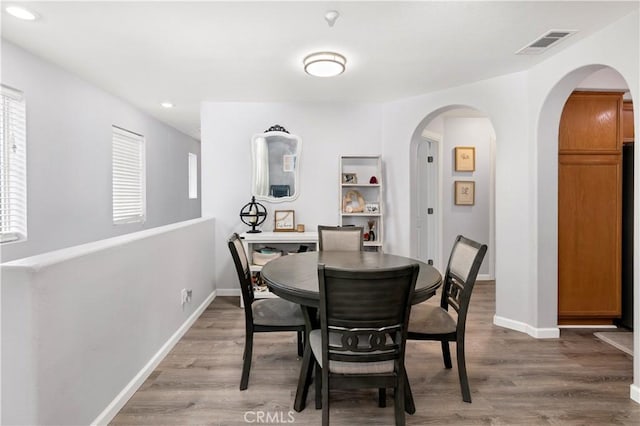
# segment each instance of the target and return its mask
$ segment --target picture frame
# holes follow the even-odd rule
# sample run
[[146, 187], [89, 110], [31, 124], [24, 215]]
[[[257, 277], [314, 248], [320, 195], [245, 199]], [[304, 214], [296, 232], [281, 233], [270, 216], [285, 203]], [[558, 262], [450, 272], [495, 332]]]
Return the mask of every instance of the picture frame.
[[455, 171], [475, 171], [475, 147], [469, 146], [460, 146], [454, 148], [455, 166], [454, 164]]
[[470, 206], [475, 204], [475, 181], [454, 181], [454, 201], [455, 205]]
[[357, 184], [357, 175], [354, 173], [342, 173], [342, 183], [345, 184]]
[[292, 232], [296, 231], [295, 224], [295, 214], [294, 210], [274, 210], [274, 232]]

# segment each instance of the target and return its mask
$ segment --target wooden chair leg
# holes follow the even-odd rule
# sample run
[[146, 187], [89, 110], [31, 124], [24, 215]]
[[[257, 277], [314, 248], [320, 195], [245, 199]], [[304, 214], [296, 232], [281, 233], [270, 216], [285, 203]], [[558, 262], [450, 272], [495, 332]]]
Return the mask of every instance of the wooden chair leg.
[[449, 342], [445, 340], [442, 340], [441, 343], [444, 364], [446, 369], [451, 369], [452, 367], [451, 355], [450, 353]]
[[404, 381], [405, 403], [404, 401], [405, 407], [405, 412], [411, 415], [415, 414], [416, 410], [414, 401], [410, 385], [407, 374], [405, 368], [404, 373]]
[[297, 344], [298, 356], [303, 356], [304, 348], [304, 342], [303, 338], [304, 334], [302, 331], [298, 331], [297, 334]]
[[383, 408], [386, 407], [386, 388], [379, 388], [379, 399], [378, 403], [379, 407]]
[[315, 362], [315, 375], [314, 379], [315, 383], [315, 403], [316, 409], [322, 409], [322, 386], [321, 388], [322, 380], [322, 370], [319, 363]]
[[406, 375], [400, 374], [398, 378], [394, 392], [394, 406], [395, 422], [396, 426], [405, 426], [405, 381]]
[[253, 335], [253, 331], [247, 329], [245, 335], [245, 345], [243, 357], [243, 366], [242, 370], [240, 386], [240, 390], [246, 390], [248, 386], [249, 375], [251, 366], [252, 357]]
[[471, 398], [468, 378], [466, 370], [465, 353], [464, 344], [464, 340], [459, 338], [457, 342], [456, 347], [457, 364], [461, 389], [463, 400], [465, 402], [472, 403]]
[[329, 383], [328, 374], [323, 368], [321, 388], [322, 386], [322, 426], [329, 426]]

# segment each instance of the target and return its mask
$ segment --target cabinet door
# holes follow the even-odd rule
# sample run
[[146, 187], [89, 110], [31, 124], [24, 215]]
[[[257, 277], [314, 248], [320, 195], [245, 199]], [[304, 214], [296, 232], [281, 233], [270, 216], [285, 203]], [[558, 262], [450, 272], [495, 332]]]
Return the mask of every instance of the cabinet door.
[[621, 155], [560, 155], [559, 176], [558, 261], [558, 308], [559, 318], [619, 318], [621, 306], [620, 280], [621, 274]]
[[586, 92], [574, 92], [569, 98], [565, 104], [560, 123], [559, 140], [559, 146], [560, 154], [580, 152], [585, 153], [619, 153], [621, 149], [622, 135], [622, 120], [620, 119], [622, 111], [622, 93]]

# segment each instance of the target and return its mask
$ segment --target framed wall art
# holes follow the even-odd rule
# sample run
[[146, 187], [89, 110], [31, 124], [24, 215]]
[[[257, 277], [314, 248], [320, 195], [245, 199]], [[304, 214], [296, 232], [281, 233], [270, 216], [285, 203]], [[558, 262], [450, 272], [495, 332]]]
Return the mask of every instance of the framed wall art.
[[274, 210], [274, 232], [291, 232], [295, 231], [295, 215], [294, 210]]
[[455, 171], [475, 171], [475, 147], [455, 147]]
[[475, 205], [475, 181], [454, 181], [454, 193], [455, 191], [454, 201], [455, 205]]

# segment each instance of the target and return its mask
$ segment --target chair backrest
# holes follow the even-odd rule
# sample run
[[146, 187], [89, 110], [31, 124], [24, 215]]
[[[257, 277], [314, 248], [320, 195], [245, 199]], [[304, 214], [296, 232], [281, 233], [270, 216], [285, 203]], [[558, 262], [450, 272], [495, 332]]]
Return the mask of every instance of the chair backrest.
[[241, 240], [237, 233], [233, 233], [228, 240], [228, 246], [232, 256], [238, 277], [245, 309], [245, 313], [248, 313], [250, 321], [252, 321], [251, 306], [254, 300], [254, 296], [252, 286], [252, 278], [249, 266], [249, 262]]
[[318, 251], [363, 251], [364, 244], [363, 241], [363, 227], [351, 226], [343, 227], [318, 225], [318, 238], [319, 240]]
[[[399, 360], [403, 363], [408, 321], [412, 298], [420, 266], [414, 264], [403, 267], [363, 271], [344, 270], [327, 267], [323, 264], [318, 264], [320, 302], [323, 365], [329, 365], [329, 360], [353, 362], [367, 362], [393, 360]], [[330, 340], [329, 333], [335, 335]]]
[[464, 330], [471, 295], [477, 276], [480, 267], [488, 247], [460, 235], [458, 235], [453, 246], [445, 274], [440, 306], [446, 310], [450, 306], [457, 312], [458, 318], [457, 332], [463, 332]]

